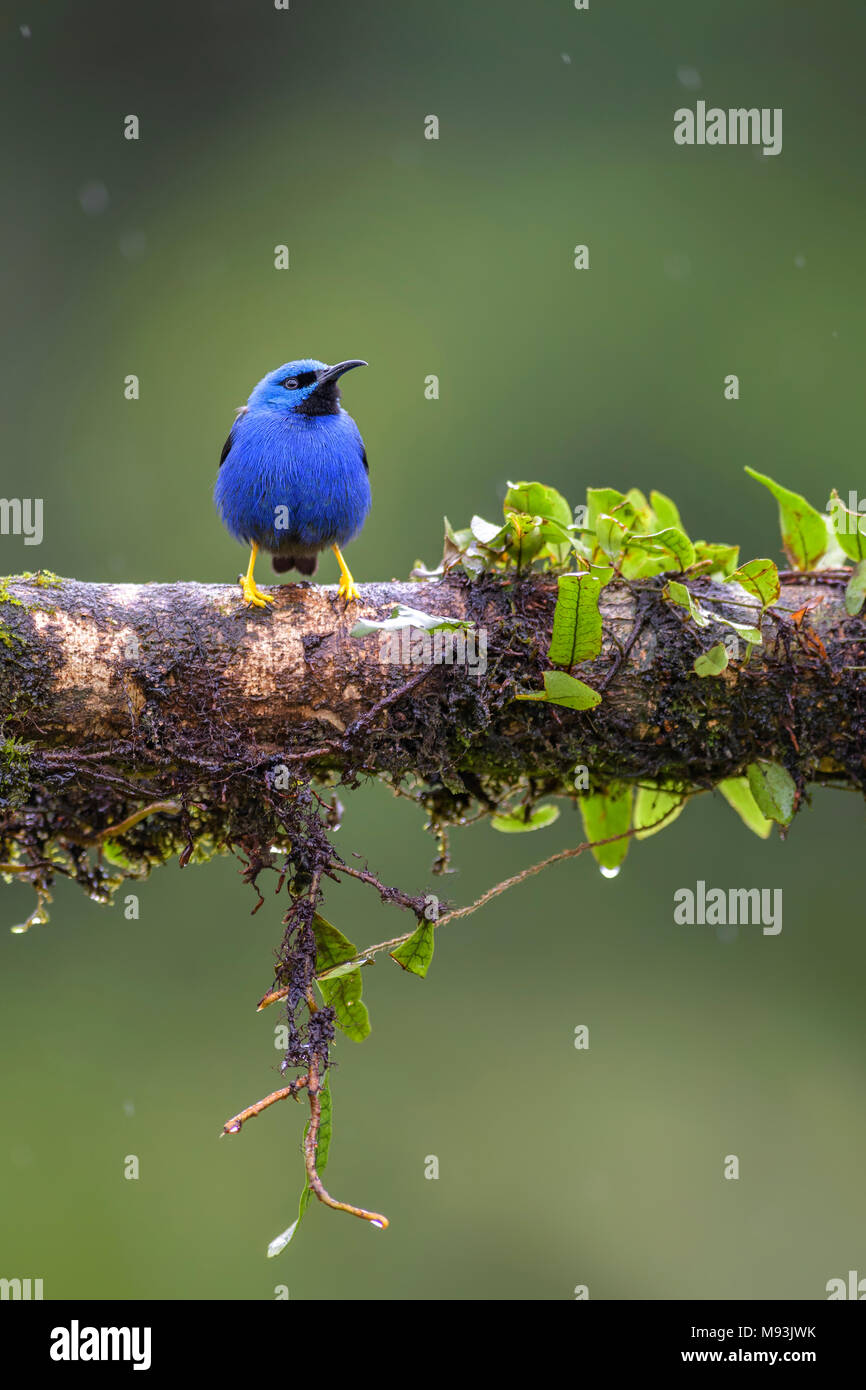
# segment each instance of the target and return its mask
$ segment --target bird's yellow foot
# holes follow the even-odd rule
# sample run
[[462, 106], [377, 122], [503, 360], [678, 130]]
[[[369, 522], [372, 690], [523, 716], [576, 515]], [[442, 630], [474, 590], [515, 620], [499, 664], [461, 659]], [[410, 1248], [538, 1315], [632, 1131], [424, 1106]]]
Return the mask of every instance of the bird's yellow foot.
[[359, 590], [343, 558], [338, 546], [334, 545], [332, 549], [338, 561], [341, 573], [338, 589], [339, 595], [348, 603], [360, 598]]
[[339, 594], [347, 603], [359, 599], [360, 597], [359, 589], [352, 578], [351, 574], [347, 572], [346, 574], [341, 575], [338, 588]]
[[247, 605], [265, 609], [267, 605], [275, 602], [275, 597], [267, 594], [258, 588], [254, 579], [254, 567], [258, 549], [257, 545], [253, 544], [247, 573], [238, 577], [244, 601]]
[[275, 596], [267, 594], [260, 590], [254, 580], [247, 576], [238, 576], [244, 602], [248, 605], [263, 608], [275, 602]]

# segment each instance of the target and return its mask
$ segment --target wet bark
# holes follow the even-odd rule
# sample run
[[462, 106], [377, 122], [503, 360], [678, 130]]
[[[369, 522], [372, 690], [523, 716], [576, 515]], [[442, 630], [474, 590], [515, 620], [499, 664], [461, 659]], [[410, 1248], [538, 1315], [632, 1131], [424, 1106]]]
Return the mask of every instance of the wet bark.
[[[602, 704], [584, 714], [546, 703], [515, 702], [515, 692], [541, 688], [556, 592], [555, 578], [537, 576], [506, 584], [499, 578], [365, 585], [361, 601], [346, 608], [332, 587], [284, 584], [269, 611], [244, 609], [236, 587], [194, 584], [121, 585], [10, 579], [0, 602], [0, 703], [4, 736], [24, 740], [46, 767], [77, 759], [156, 773], [281, 755], [313, 774], [416, 776], [453, 794], [494, 795], [496, 786], [529, 779], [546, 790], [571, 789], [574, 764], [586, 765], [594, 779], [670, 776], [704, 786], [736, 773], [757, 756], [783, 761], [801, 784], [826, 777], [862, 786], [866, 756], [862, 694], [866, 623], [844, 611], [844, 575], [793, 576], [763, 623], [763, 645], [716, 677], [696, 677], [694, 658], [730, 632], [722, 627], [699, 628], [661, 596], [662, 580], [603, 590], [604, 643], [600, 657], [571, 671], [603, 694]], [[430, 637], [386, 643], [378, 633], [358, 639], [349, 635], [360, 616], [385, 618], [396, 603], [473, 622], [487, 644], [483, 659], [476, 636], [475, 666], [436, 661]], [[717, 601], [725, 589], [706, 582], [702, 593]]]

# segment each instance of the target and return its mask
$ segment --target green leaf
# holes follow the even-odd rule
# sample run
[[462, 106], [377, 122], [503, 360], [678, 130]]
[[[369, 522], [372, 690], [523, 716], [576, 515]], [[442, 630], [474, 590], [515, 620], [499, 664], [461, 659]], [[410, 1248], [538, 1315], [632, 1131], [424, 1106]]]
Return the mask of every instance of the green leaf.
[[688, 537], [679, 528], [669, 527], [663, 530], [632, 538], [629, 545], [660, 547], [674, 557], [681, 570], [685, 570], [695, 563], [696, 555], [695, 549]]
[[516, 565], [521, 566], [528, 563], [537, 556], [545, 543], [545, 536], [542, 530], [542, 522], [538, 517], [512, 511], [508, 515], [505, 529], [508, 533], [507, 550]]
[[749, 593], [758, 598], [764, 610], [779, 599], [781, 588], [777, 567], [771, 559], [759, 558], [748, 562], [736, 570], [730, 577], [730, 582], [736, 582]]
[[718, 676], [728, 666], [728, 653], [724, 643], [717, 643], [706, 652], [697, 657], [693, 663], [693, 669], [699, 677]]
[[546, 671], [543, 676], [545, 692], [530, 692], [516, 695], [514, 699], [548, 702], [576, 710], [586, 710], [601, 703], [601, 695], [583, 682], [561, 671]]
[[760, 811], [766, 817], [783, 825], [788, 825], [793, 817], [796, 788], [793, 778], [783, 766], [771, 761], [759, 760], [749, 765], [746, 770], [749, 787]]
[[[612, 514], [615, 509], [625, 503], [625, 495], [615, 489], [609, 488], [588, 488], [586, 495], [587, 517], [586, 530], [595, 534], [599, 516], [603, 514]], [[633, 519], [633, 513], [629, 507], [629, 520]]]
[[678, 605], [687, 609], [695, 623], [700, 627], [706, 627], [713, 623], [729, 627], [733, 630], [745, 641], [753, 645], [761, 645], [763, 640], [760, 629], [725, 617], [718, 612], [709, 610], [696, 600], [684, 584], [672, 580], [664, 588], [663, 597], [669, 598]]
[[827, 548], [827, 534], [824, 517], [800, 495], [783, 487], [767, 476], [747, 467], [745, 471], [769, 490], [779, 503], [780, 526], [784, 548], [792, 565], [799, 570], [809, 570], [815, 567]]
[[446, 516], [444, 520], [445, 535], [441, 570], [445, 572], [460, 563], [467, 572], [479, 575], [485, 569], [485, 559], [478, 549], [478, 545], [469, 528], [456, 531], [452, 527], [449, 520]]
[[639, 488], [630, 488], [626, 494], [626, 501], [632, 508], [634, 513], [633, 527], [642, 532], [648, 532], [657, 525], [657, 519], [644, 493]]
[[843, 505], [837, 492], [834, 488], [829, 502], [832, 530], [836, 541], [846, 557], [857, 562], [866, 559], [866, 534], [863, 530], [863, 524], [866, 520], [866, 515], [851, 510]]
[[475, 626], [474, 621], [462, 620], [445, 616], [429, 614], [398, 603], [392, 610], [391, 616], [384, 620], [362, 619], [353, 626], [350, 637], [364, 637], [376, 631], [400, 629], [410, 627], [427, 631], [469, 629]]
[[860, 611], [866, 597], [866, 560], [858, 563], [854, 569], [845, 591], [845, 605], [847, 613], [851, 616], [856, 616]]
[[532, 516], [556, 522], [566, 528], [572, 523], [572, 510], [565, 498], [554, 488], [535, 482], [509, 482], [503, 505], [505, 515], [513, 511], [526, 513]]
[[472, 517], [470, 528], [472, 535], [476, 541], [489, 548], [503, 548], [509, 537], [509, 527], [505, 525], [498, 525], [487, 521], [477, 515]]
[[434, 923], [424, 919], [407, 941], [390, 953], [391, 957], [407, 971], [424, 978], [428, 970], [434, 954]]
[[[371, 1028], [368, 1011], [362, 1001], [362, 983], [360, 966], [344, 974], [334, 975], [316, 981], [326, 1005], [334, 1009], [336, 1025], [351, 1039], [360, 1042], [369, 1035]], [[317, 950], [316, 965], [317, 972], [324, 972], [344, 963], [357, 954], [357, 948], [340, 931], [317, 913], [312, 921]]]
[[696, 564], [706, 566], [709, 574], [720, 572], [726, 576], [730, 575], [736, 567], [739, 554], [739, 546], [734, 546], [696, 541], [694, 544], [695, 548]]
[[645, 839], [670, 825], [681, 813], [685, 805], [686, 798], [684, 793], [667, 784], [661, 784], [654, 786], [645, 785], [638, 788], [635, 800], [633, 824], [636, 830], [636, 839]]
[[600, 653], [602, 642], [602, 621], [598, 606], [598, 600], [601, 587], [600, 580], [588, 573], [569, 573], [558, 578], [558, 597], [554, 613], [552, 637], [548, 653], [548, 659], [559, 665], [570, 667], [579, 661], [592, 659]]
[[735, 777], [724, 780], [717, 784], [718, 789], [730, 805], [738, 814], [746, 826], [762, 839], [767, 839], [772, 829], [773, 822], [762, 814], [752, 793], [747, 777]]
[[[327, 1071], [319, 1090], [320, 1120], [317, 1140], [316, 1169], [320, 1176], [326, 1169], [333, 1130], [333, 1110], [329, 1074]], [[269, 1258], [275, 1257], [291, 1242], [305, 1214], [313, 1195], [312, 1189], [306, 1183], [300, 1196], [298, 1215], [294, 1223], [285, 1231], [270, 1242], [267, 1252]], [[310, 1126], [308, 1121], [303, 1135], [306, 1139]]]
[[615, 517], [603, 513], [598, 519], [596, 527], [596, 535], [599, 546], [609, 558], [613, 559], [620, 553], [625, 539], [629, 532], [629, 526]]
[[[579, 797], [579, 804], [586, 837], [589, 842], [605, 840], [630, 829], [633, 797], [633, 786], [623, 783], [611, 783], [606, 789]], [[630, 843], [630, 836], [607, 844], [594, 847], [591, 852], [601, 868], [611, 871], [619, 868], [627, 854]]]
[[559, 808], [551, 804], [536, 807], [527, 818], [521, 810], [508, 814], [494, 815], [491, 819], [491, 824], [493, 828], [503, 833], [522, 833], [544, 828], [557, 820], [560, 814]]
[[132, 870], [137, 867], [133, 863], [116, 842], [106, 838], [100, 846], [103, 857], [109, 862], [126, 870]]
[[677, 581], [672, 580], [664, 588], [662, 595], [687, 610], [692, 618], [699, 627], [707, 627], [711, 621], [710, 616], [693, 597], [685, 585]]
[[664, 528], [671, 527], [684, 530], [676, 504], [663, 493], [653, 490], [650, 494], [650, 501], [659, 525]]

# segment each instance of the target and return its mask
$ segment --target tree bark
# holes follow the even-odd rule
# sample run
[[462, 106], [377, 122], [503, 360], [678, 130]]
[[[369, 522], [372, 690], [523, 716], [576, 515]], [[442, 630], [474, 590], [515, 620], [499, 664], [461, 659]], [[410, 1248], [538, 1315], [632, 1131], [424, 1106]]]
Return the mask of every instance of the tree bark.
[[[555, 577], [538, 575], [507, 583], [500, 577], [366, 585], [348, 610], [332, 588], [298, 583], [283, 585], [268, 611], [243, 608], [236, 587], [195, 584], [114, 585], [22, 578], [8, 580], [0, 602], [0, 701], [5, 736], [26, 741], [43, 770], [71, 758], [128, 774], [198, 767], [204, 776], [239, 759], [283, 756], [309, 773], [414, 775], [459, 797], [467, 793], [495, 800], [497, 788], [523, 780], [545, 790], [572, 790], [575, 764], [587, 766], [593, 779], [664, 777], [709, 786], [759, 757], [785, 762], [800, 784], [827, 777], [862, 787], [866, 755], [862, 693], [866, 624], [843, 608], [845, 573], [787, 576], [779, 601], [763, 618], [763, 645], [716, 677], [698, 678], [693, 659], [731, 631], [722, 627], [698, 628], [661, 596], [662, 580], [602, 590], [603, 650], [597, 660], [574, 667], [572, 673], [603, 693], [602, 703], [589, 712], [514, 700], [515, 692], [541, 689], [557, 589]], [[418, 636], [414, 663], [396, 665], [377, 634], [353, 639], [350, 629], [361, 616], [386, 618], [396, 603], [475, 623], [486, 636], [486, 671], [435, 662]], [[697, 584], [709, 602], [726, 598], [724, 585]]]

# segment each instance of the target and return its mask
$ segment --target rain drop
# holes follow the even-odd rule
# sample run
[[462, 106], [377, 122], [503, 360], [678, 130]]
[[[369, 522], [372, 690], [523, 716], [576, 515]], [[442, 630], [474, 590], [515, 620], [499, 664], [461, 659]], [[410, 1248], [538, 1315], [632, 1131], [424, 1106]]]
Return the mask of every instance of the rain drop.
[[601, 866], [600, 871], [603, 877], [610, 879], [616, 878], [619, 875], [621, 866], [617, 866], [612, 868]]

